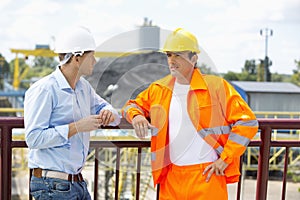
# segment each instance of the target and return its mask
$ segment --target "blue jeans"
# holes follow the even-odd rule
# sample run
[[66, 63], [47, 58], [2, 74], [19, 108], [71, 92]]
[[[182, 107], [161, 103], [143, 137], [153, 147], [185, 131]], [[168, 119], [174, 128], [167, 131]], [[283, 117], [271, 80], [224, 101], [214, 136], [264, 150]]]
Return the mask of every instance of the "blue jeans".
[[65, 199], [72, 200], [91, 200], [91, 197], [87, 189], [87, 185], [86, 182], [72, 182], [65, 180], [53, 178], [38, 178], [34, 176], [32, 176], [30, 183], [30, 194], [37, 200], [46, 200], [50, 199], [57, 200]]

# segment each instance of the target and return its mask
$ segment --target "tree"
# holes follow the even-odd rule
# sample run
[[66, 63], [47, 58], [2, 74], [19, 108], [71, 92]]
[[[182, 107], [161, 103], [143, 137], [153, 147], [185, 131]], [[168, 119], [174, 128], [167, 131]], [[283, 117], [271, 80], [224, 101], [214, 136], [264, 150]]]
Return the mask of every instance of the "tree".
[[250, 60], [246, 60], [243, 68], [241, 73], [237, 73], [230, 71], [224, 75], [224, 78], [227, 80], [231, 81], [235, 80], [242, 81], [256, 81], [257, 79], [257, 67], [254, 59]]
[[260, 82], [264, 81], [264, 75], [265, 71], [264, 64], [264, 60], [260, 59], [260, 62], [257, 66], [257, 81]]
[[[44, 57], [38, 56], [34, 58], [32, 68], [31, 66], [25, 77], [25, 79], [27, 79], [29, 80], [33, 78], [40, 78], [45, 76], [53, 72], [58, 63], [53, 57]], [[28, 88], [30, 85], [30, 83], [24, 83], [23, 86], [24, 88]]]
[[223, 75], [224, 79], [226, 79], [228, 81], [238, 81], [239, 79], [239, 74], [231, 71], [230, 71]]
[[250, 60], [246, 60], [244, 65], [244, 69], [243, 67], [242, 72], [245, 72], [252, 75], [256, 75], [257, 73], [257, 67], [254, 59]]
[[277, 72], [273, 74], [272, 73], [271, 81], [274, 82], [284, 82], [284, 78], [283, 75], [279, 74]]
[[35, 67], [48, 68], [55, 69], [56, 65], [57, 67], [58, 62], [52, 57], [46, 57], [38, 56], [34, 58], [33, 63], [34, 63], [32, 67], [35, 68]]
[[297, 85], [300, 86], [300, 59], [299, 61], [295, 60], [296, 68], [297, 69], [293, 70], [293, 74], [291, 78], [291, 81]]
[[10, 71], [9, 64], [6, 60], [2, 55], [0, 52], [0, 76], [3, 78], [7, 78], [7, 77], [10, 73]]
[[203, 62], [200, 66], [196, 66], [200, 69], [201, 73], [206, 74], [216, 74], [216, 73], [212, 71], [211, 67], [209, 67], [204, 63]]
[[6, 60], [2, 55], [0, 52], [0, 89], [2, 90], [4, 86], [3, 87], [4, 82], [3, 84], [4, 79], [7, 79], [9, 75], [10, 71], [8, 62]]
[[256, 81], [257, 77], [257, 75], [255, 74], [251, 74], [245, 71], [239, 74], [239, 80], [242, 81]]
[[[26, 63], [27, 57], [23, 58], [18, 58], [19, 64], [19, 71], [20, 87], [23, 88], [27, 89], [30, 85], [29, 81], [23, 82], [21, 81], [24, 80], [29, 80], [34, 77], [39, 77], [37, 78], [43, 77], [53, 72], [58, 63], [53, 57], [41, 57], [39, 56], [34, 58], [32, 67], [30, 66]], [[10, 69], [11, 73], [10, 76], [11, 80], [14, 80], [14, 78], [15, 58], [10, 63]], [[11, 81], [11, 85], [12, 83], [14, 81]]]

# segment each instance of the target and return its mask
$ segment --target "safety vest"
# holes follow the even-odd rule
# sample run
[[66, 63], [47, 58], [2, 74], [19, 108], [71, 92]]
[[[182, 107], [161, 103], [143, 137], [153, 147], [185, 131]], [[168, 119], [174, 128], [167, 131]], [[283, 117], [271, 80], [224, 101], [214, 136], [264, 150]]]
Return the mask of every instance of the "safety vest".
[[[258, 123], [254, 114], [246, 103], [232, 86], [226, 81], [219, 77], [211, 75], [202, 75], [199, 69], [195, 69], [190, 84], [190, 89], [187, 96], [188, 114], [199, 135], [209, 144], [214, 148], [217, 153], [225, 162], [229, 164], [225, 171], [226, 181], [230, 183], [238, 182], [240, 173], [239, 169], [240, 163], [240, 157], [244, 152], [252, 137], [254, 137], [258, 129]], [[169, 75], [164, 78], [152, 83], [149, 87], [138, 95], [136, 99], [128, 101], [121, 111], [123, 115], [130, 123], [134, 116], [140, 114], [151, 119], [151, 124], [157, 128], [157, 131], [153, 131], [151, 138], [151, 160], [154, 184], [161, 183], [164, 179], [168, 170], [168, 166], [171, 162], [169, 156], [168, 126], [169, 110], [175, 78]]]

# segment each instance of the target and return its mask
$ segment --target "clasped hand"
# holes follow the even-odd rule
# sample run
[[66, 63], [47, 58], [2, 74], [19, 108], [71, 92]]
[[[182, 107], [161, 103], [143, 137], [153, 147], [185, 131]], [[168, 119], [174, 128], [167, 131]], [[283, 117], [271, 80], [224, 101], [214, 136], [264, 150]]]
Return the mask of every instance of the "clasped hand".
[[114, 114], [109, 110], [101, 110], [99, 114], [97, 115], [91, 115], [80, 120], [76, 122], [76, 127], [78, 132], [85, 132], [95, 130], [101, 127], [102, 126], [106, 126], [108, 125], [115, 120]]

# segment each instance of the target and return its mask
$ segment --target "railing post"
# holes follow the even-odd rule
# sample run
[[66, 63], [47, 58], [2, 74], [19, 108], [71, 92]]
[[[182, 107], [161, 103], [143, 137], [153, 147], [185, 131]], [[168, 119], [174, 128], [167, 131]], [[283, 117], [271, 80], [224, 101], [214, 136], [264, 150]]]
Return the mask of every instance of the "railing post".
[[138, 149], [137, 167], [136, 176], [136, 200], [139, 200], [140, 190], [140, 179], [141, 165], [142, 159], [141, 161], [142, 149], [140, 146]]
[[98, 159], [99, 149], [97, 146], [95, 149], [95, 161], [94, 166], [95, 164], [94, 169], [94, 199], [97, 200], [98, 198], [98, 177], [99, 163]]
[[121, 151], [120, 147], [117, 147], [117, 151], [116, 164], [115, 179], [115, 200], [118, 200], [119, 198], [119, 181], [120, 165]]
[[269, 160], [271, 141], [271, 132], [272, 130], [269, 125], [265, 127], [261, 128], [260, 139], [261, 137], [261, 144], [259, 154], [258, 168], [257, 175], [256, 200], [266, 200], [267, 194], [267, 190], [269, 171]]
[[11, 145], [12, 139], [11, 128], [7, 126], [3, 125], [1, 128], [1, 169], [0, 188], [0, 199], [3, 200], [10, 200], [11, 198], [11, 178], [12, 158], [12, 150]]

